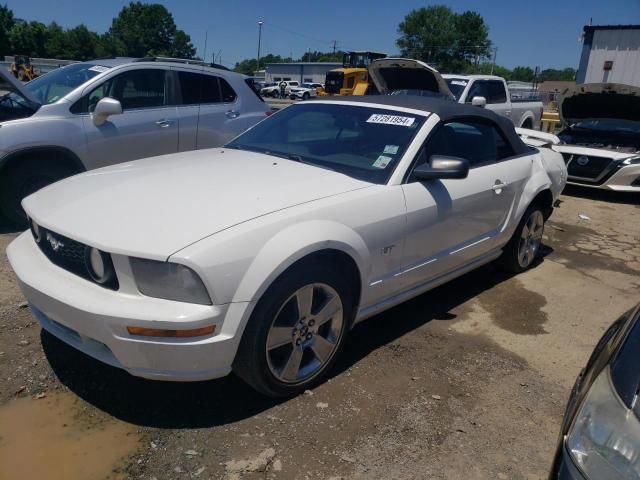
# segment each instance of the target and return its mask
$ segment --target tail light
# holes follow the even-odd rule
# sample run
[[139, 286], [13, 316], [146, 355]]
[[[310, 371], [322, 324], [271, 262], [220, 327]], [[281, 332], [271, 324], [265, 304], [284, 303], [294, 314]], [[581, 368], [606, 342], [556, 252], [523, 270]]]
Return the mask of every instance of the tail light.
[[265, 115], [268, 117], [272, 115], [273, 113], [273, 111], [269, 110], [267, 111], [265, 111]]

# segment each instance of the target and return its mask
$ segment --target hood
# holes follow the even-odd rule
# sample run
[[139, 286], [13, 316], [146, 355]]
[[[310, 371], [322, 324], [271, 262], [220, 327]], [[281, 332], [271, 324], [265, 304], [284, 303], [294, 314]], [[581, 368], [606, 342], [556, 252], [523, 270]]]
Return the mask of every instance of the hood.
[[418, 90], [434, 92], [453, 99], [453, 96], [446, 83], [438, 71], [424, 62], [412, 59], [398, 58], [386, 58], [373, 61], [368, 68], [370, 77], [380, 93], [388, 93], [398, 90]]
[[25, 85], [17, 79], [14, 76], [8, 69], [0, 68], [0, 90], [13, 92], [19, 95], [29, 102], [39, 105], [40, 107], [41, 103], [35, 95], [25, 87]]
[[226, 149], [209, 149], [146, 159], [95, 170], [69, 178], [47, 187], [26, 198], [22, 203], [29, 216], [44, 227], [68, 237], [108, 252], [163, 260], [183, 248], [205, 237], [243, 222], [280, 210], [372, 185], [339, 173], [292, 161], [256, 153]]
[[620, 119], [636, 121], [640, 121], [640, 88], [628, 85], [607, 83], [577, 85], [564, 91], [559, 100], [559, 112], [563, 124], [572, 124], [588, 118], [599, 118]]

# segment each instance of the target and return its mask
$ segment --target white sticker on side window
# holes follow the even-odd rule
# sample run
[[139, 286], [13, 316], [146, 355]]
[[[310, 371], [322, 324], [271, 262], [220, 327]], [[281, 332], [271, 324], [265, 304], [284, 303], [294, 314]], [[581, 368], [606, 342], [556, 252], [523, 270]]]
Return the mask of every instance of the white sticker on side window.
[[101, 73], [105, 72], [109, 70], [109, 67], [99, 66], [101, 65], [96, 65], [94, 66], [93, 66], [88, 69], [89, 71], [93, 71]]
[[462, 86], [466, 86], [468, 83], [467, 81], [459, 80], [454, 80], [450, 82], [452, 83], [450, 84]]
[[380, 114], [372, 114], [367, 121], [367, 123], [385, 124], [390, 125], [395, 125], [409, 127], [414, 123], [416, 117], [408, 117], [392, 115]]
[[373, 164], [373, 168], [374, 167], [382, 169], [386, 168], [388, 164], [393, 160], [391, 159], [393, 158], [382, 155], [381, 154]]
[[398, 145], [385, 145], [385, 147], [383, 153], [388, 154], [396, 155], [400, 147]]

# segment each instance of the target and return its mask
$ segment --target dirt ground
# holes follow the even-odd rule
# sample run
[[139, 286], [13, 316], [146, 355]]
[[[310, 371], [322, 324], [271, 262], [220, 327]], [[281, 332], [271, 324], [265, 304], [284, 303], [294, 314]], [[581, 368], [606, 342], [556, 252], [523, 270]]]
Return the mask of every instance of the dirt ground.
[[[358, 325], [331, 379], [313, 391], [282, 402], [262, 398], [233, 377], [192, 384], [161, 383], [138, 379], [82, 355], [41, 330], [25, 304], [4, 254], [0, 259], [0, 478], [70, 478], [195, 479], [438, 479], [442, 478], [535, 479], [547, 476], [564, 407], [573, 381], [605, 328], [640, 300], [640, 215], [639, 198], [569, 188], [546, 228], [544, 255], [537, 267], [518, 277], [506, 276], [490, 265]], [[3, 250], [15, 235], [0, 234], [0, 246]]]

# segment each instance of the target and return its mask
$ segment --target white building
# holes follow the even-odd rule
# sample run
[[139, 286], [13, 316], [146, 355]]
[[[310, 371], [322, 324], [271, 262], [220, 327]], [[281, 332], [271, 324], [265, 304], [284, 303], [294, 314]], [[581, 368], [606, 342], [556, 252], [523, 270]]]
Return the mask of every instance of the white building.
[[331, 70], [342, 67], [342, 63], [330, 62], [316, 62], [312, 63], [306, 62], [294, 62], [290, 63], [270, 63], [266, 64], [265, 73], [265, 82], [277, 82], [285, 80], [297, 81], [301, 83], [320, 83], [324, 84], [326, 73]]
[[590, 25], [584, 27], [583, 47], [579, 66], [576, 77], [576, 84], [589, 83], [619, 83], [629, 85], [640, 86], [640, 25], [610, 25], [602, 26]]

